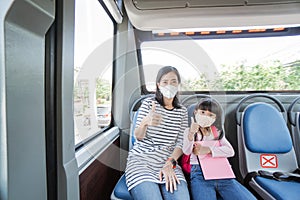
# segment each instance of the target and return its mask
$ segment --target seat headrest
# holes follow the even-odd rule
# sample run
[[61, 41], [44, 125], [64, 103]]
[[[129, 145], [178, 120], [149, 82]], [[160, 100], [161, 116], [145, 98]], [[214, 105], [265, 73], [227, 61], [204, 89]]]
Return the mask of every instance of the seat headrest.
[[193, 113], [197, 104], [195, 104], [197, 103], [193, 104], [187, 107], [189, 108], [187, 108], [188, 114], [188, 126], [190, 126], [191, 122], [191, 117], [193, 117]]
[[132, 121], [131, 130], [130, 129], [131, 133], [130, 131], [131, 137], [131, 143], [133, 146], [136, 140], [134, 134], [135, 129], [136, 125], [137, 118], [138, 114], [138, 109], [137, 111], [133, 113], [133, 117]]
[[255, 103], [251, 104], [245, 108], [243, 118], [243, 129], [245, 142], [246, 146], [251, 152], [260, 153], [285, 153], [289, 152], [292, 148], [292, 142], [291, 138], [286, 122], [281, 114], [277, 109], [270, 105], [265, 103]]

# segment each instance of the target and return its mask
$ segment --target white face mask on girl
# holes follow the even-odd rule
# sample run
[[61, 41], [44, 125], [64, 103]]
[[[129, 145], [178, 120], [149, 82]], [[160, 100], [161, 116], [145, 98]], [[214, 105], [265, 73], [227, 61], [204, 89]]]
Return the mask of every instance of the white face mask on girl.
[[195, 119], [198, 125], [199, 124], [201, 127], [206, 128], [204, 127], [209, 127], [214, 123], [216, 119], [208, 116], [207, 115], [203, 115], [198, 113], [195, 115]]
[[159, 89], [163, 96], [170, 99], [174, 97], [175, 97], [175, 96], [178, 91], [178, 87], [176, 87], [171, 85], [168, 85], [164, 86], [160, 86]]

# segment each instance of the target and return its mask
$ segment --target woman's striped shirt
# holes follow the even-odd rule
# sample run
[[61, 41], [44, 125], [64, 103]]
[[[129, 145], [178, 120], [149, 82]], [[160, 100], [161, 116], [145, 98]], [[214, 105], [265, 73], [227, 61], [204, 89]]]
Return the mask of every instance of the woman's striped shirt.
[[[155, 102], [156, 106], [155, 112], [162, 115], [162, 121], [160, 125], [156, 126], [147, 126], [146, 135], [144, 139], [139, 141], [137, 139], [132, 150], [130, 150], [127, 160], [127, 164], [125, 172], [127, 185], [129, 190], [142, 182], [147, 181], [158, 183], [165, 183], [165, 180], [159, 181], [159, 175], [160, 171], [163, 167], [168, 157], [170, 157], [176, 147], [182, 148], [183, 144], [183, 135], [184, 131], [187, 127], [187, 109], [183, 106], [180, 108], [175, 108], [171, 110], [166, 109], [157, 102], [155, 98], [151, 97], [144, 100], [139, 110], [136, 125], [139, 126], [143, 118], [146, 117], [151, 110], [153, 101]], [[185, 179], [180, 166], [176, 166], [175, 172], [179, 180], [185, 181]]]

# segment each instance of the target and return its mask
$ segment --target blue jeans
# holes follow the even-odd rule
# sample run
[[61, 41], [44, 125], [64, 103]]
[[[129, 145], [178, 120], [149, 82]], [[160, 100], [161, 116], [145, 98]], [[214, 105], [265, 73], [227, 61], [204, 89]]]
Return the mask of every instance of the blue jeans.
[[203, 199], [206, 200], [216, 200], [217, 198], [217, 192], [222, 199], [227, 200], [252, 200], [256, 199], [247, 189], [236, 180], [234, 179], [225, 179], [209, 180], [205, 180], [203, 176], [202, 171], [199, 165], [192, 165], [191, 168], [191, 172], [190, 176], [191, 182], [191, 189], [192, 199], [197, 200]]
[[168, 200], [188, 200], [190, 199], [187, 184], [185, 181], [180, 181], [180, 184], [177, 184], [177, 190], [172, 193], [170, 191], [166, 191], [166, 189], [165, 184], [160, 184], [152, 182], [146, 181], [139, 184], [130, 190], [131, 196], [132, 196], [134, 200], [163, 200], [161, 199]]

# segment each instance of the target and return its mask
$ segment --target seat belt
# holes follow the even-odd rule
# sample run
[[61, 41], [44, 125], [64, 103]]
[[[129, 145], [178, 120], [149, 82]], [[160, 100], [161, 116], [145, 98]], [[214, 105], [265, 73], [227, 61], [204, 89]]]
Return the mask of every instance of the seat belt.
[[300, 182], [300, 177], [299, 170], [300, 172], [299, 168], [292, 172], [270, 172], [262, 170], [259, 170], [258, 173], [261, 177], [269, 178], [270, 179], [274, 179], [280, 181], [293, 181]]
[[293, 181], [300, 182], [300, 174], [293, 173], [283, 172], [274, 172], [273, 175], [276, 179], [278, 179], [282, 181]]
[[274, 179], [278, 181], [291, 181], [300, 182], [300, 168], [298, 168], [292, 172], [272, 172], [261, 170], [260, 170], [257, 172], [251, 172], [247, 174], [244, 180], [244, 184], [247, 186], [249, 186], [249, 182], [250, 182], [252, 178], [254, 178], [258, 176], [270, 179]]

